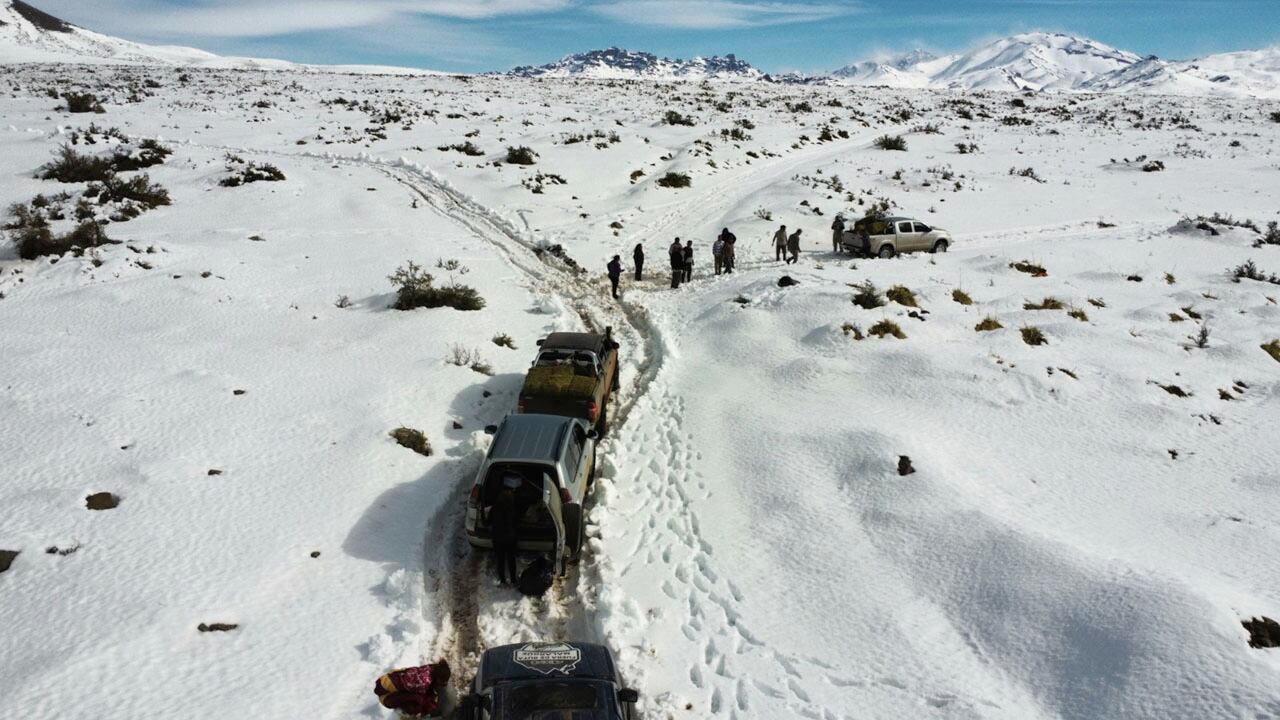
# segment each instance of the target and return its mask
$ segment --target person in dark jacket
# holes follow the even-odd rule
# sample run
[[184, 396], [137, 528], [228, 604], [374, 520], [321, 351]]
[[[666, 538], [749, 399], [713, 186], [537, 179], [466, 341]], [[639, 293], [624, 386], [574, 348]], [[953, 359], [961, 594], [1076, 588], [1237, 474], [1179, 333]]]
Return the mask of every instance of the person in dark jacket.
[[623, 270], [620, 261], [620, 255], [614, 255], [607, 265], [607, 271], [611, 286], [612, 298], [618, 299], [618, 290], [620, 278]]
[[644, 262], [644, 252], [641, 244], [637, 244], [633, 252], [633, 260], [635, 271], [635, 281], [640, 282], [642, 279], [642, 270]]
[[674, 289], [678, 288], [684, 273], [683, 247], [678, 236], [668, 248], [671, 269], [672, 273], [671, 286]]
[[688, 282], [691, 280], [694, 261], [694, 253], [692, 241], [688, 241], [683, 249], [682, 257], [684, 274], [683, 281]]
[[716, 274], [719, 275], [723, 271], [727, 271], [729, 265], [726, 261], [725, 248], [736, 241], [736, 237], [725, 227], [718, 237], [713, 250], [716, 266]]
[[797, 263], [800, 251], [800, 241], [801, 229], [797, 228], [787, 239], [786, 245], [789, 255], [786, 261], [787, 264]]
[[845, 221], [843, 215], [838, 214], [833, 221], [831, 227], [833, 231], [833, 251], [837, 253], [841, 253], [841, 249], [842, 238], [845, 227]]
[[725, 274], [733, 272], [736, 261], [736, 236], [730, 233], [725, 239], [724, 246], [722, 250], [722, 261]]
[[503, 479], [504, 484], [490, 512], [490, 523], [495, 559], [498, 565], [498, 574], [500, 582], [504, 584], [516, 582], [518, 577], [516, 568], [517, 538], [517, 524], [519, 520], [514, 488], [519, 486], [522, 481], [518, 476], [508, 476]]

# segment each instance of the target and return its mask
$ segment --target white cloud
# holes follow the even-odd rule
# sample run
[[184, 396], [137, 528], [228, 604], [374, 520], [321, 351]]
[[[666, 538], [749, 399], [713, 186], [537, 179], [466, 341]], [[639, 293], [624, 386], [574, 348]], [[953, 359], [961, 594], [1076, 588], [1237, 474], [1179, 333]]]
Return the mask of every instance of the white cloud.
[[752, 27], [824, 20], [861, 11], [860, 5], [850, 3], [828, 3], [822, 4], [779, 2], [755, 2], [732, 0], [616, 0], [592, 6], [591, 10], [610, 19], [636, 24], [685, 29], [718, 29]]
[[96, 13], [76, 1], [49, 0], [53, 6], [69, 5], [68, 15], [91, 27], [106, 28], [128, 27], [135, 32], [193, 37], [269, 37], [301, 32], [384, 26], [412, 18], [429, 17], [471, 20], [503, 16], [553, 12], [570, 6], [573, 0], [235, 0], [219, 2], [203, 2], [180, 6], [161, 0], [106, 0]]

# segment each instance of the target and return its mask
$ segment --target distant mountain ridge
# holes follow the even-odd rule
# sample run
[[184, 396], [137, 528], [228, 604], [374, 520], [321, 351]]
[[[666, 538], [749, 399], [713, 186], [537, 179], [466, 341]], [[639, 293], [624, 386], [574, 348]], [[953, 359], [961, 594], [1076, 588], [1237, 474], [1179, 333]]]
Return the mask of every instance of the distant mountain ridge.
[[650, 53], [631, 51], [615, 47], [568, 55], [556, 62], [540, 66], [519, 66], [506, 73], [510, 76], [527, 78], [550, 77], [564, 78], [575, 77], [605, 79], [682, 79], [760, 80], [765, 74], [731, 54], [725, 56], [697, 57], [688, 60], [660, 58]]
[[1086, 38], [1059, 33], [1029, 32], [993, 41], [961, 53], [941, 56], [919, 49], [900, 55], [855, 63], [826, 74], [767, 74], [732, 54], [691, 60], [660, 58], [649, 53], [612, 48], [568, 55], [553, 64], [516, 67], [505, 74], [512, 77], [543, 78], [764, 81], [768, 82], [972, 90], [1128, 92], [1280, 97], [1280, 48], [1215, 55], [1192, 61], [1167, 61], [1139, 55]]

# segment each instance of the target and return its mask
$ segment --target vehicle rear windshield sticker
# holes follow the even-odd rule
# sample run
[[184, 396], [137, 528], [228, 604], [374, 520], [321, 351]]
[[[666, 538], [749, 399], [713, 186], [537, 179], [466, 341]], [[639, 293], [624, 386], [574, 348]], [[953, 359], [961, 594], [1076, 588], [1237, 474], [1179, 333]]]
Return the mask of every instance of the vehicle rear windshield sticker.
[[581, 649], [565, 644], [559, 644], [527, 644], [516, 650], [513, 654], [513, 658], [516, 663], [529, 669], [548, 675], [557, 672], [568, 675], [581, 660]]

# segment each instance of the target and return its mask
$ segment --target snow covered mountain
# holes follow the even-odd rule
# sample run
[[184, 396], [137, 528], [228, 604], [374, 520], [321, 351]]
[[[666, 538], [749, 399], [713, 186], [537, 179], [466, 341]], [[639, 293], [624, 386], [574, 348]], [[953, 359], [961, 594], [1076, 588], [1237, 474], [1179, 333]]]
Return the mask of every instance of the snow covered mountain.
[[1217, 54], [1190, 61], [1167, 61], [1154, 57], [1148, 57], [1139, 62], [1093, 79], [1083, 85], [1083, 89], [1100, 92], [1135, 91], [1157, 94], [1280, 97], [1280, 46], [1258, 50]]
[[905, 54], [882, 59], [867, 60], [844, 67], [833, 72], [832, 76], [843, 83], [857, 85], [881, 85], [918, 88], [929, 86], [931, 76], [954, 61], [955, 56], [940, 57], [924, 50], [917, 49]]
[[[144, 64], [244, 69], [289, 70], [304, 71], [315, 67], [279, 60], [221, 56], [191, 47], [146, 45], [84, 29], [66, 22], [19, 0], [0, 0], [0, 64], [21, 63]], [[324, 66], [328, 70], [399, 74], [426, 74], [430, 71], [368, 66]]]
[[901, 56], [857, 62], [830, 73], [838, 83], [850, 85], [971, 90], [1024, 90], [1161, 93], [1187, 95], [1218, 95], [1280, 97], [1280, 47], [1215, 55], [1191, 61], [1167, 61], [1151, 56], [1147, 58], [1086, 38], [1058, 33], [1032, 32], [997, 40], [960, 54], [939, 57], [919, 49]]
[[762, 72], [733, 55], [680, 59], [660, 58], [650, 53], [631, 51], [615, 47], [569, 55], [554, 63], [540, 66], [519, 66], [508, 72], [510, 76], [527, 78], [544, 77], [566, 78], [573, 77], [608, 79], [666, 79], [695, 80], [706, 79], [751, 81], [765, 78]]

